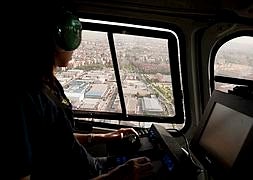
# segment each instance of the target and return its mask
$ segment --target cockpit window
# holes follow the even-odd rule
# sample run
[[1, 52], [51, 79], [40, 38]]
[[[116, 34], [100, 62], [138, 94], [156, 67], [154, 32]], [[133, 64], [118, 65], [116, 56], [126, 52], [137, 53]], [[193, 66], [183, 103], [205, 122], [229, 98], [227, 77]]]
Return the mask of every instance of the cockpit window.
[[126, 105], [127, 114], [155, 115], [158, 116], [175, 116], [174, 108], [175, 110], [174, 102], [170, 69], [168, 42], [168, 40], [164, 39], [120, 34], [115, 34], [114, 37], [115, 46], [119, 68], [120, 75], [124, 97]]
[[235, 38], [228, 41], [221, 46], [217, 52], [215, 59], [214, 68], [215, 89], [217, 89], [226, 92], [233, 89], [235, 86], [242, 85], [246, 85], [253, 82], [253, 77], [253, 37], [247, 36], [242, 36]]
[[74, 52], [72, 59], [67, 68], [59, 68], [56, 73], [57, 77], [62, 84], [67, 95], [73, 105], [74, 111], [78, 118], [85, 118], [89, 120], [115, 124], [127, 124], [133, 126], [149, 127], [151, 122], [170, 123], [174, 123], [179, 124], [184, 122], [183, 102], [182, 95], [179, 66], [178, 39], [174, 32], [166, 29], [148, 27], [123, 24], [114, 24], [102, 21], [83, 20], [85, 29], [82, 32], [82, 41], [80, 46]]
[[102, 32], [86, 30], [82, 30], [82, 41], [79, 47], [74, 52], [72, 57], [72, 61], [70, 61], [67, 69], [59, 69], [56, 75], [59, 80], [62, 84], [64, 88], [65, 92], [67, 96], [70, 100], [73, 106], [73, 109], [80, 110], [98, 111], [113, 112], [122, 112], [121, 107], [117, 105], [118, 90], [111, 56], [109, 44], [106, 32]]

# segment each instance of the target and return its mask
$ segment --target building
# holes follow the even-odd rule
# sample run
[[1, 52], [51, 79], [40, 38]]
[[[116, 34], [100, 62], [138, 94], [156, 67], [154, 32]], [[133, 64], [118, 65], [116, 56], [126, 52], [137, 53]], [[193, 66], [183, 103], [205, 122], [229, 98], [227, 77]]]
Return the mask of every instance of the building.
[[80, 105], [84, 98], [84, 95], [87, 90], [89, 86], [89, 84], [82, 80], [73, 80], [64, 86], [66, 88], [64, 88], [66, 96], [68, 97], [74, 107], [78, 107]]
[[143, 97], [142, 102], [142, 107], [143, 113], [152, 114], [159, 114], [163, 113], [163, 109], [161, 105], [156, 97], [150, 97], [152, 98], [147, 97]]
[[85, 98], [101, 99], [105, 97], [107, 94], [109, 90], [108, 85], [106, 84], [93, 84], [90, 90], [85, 94]]

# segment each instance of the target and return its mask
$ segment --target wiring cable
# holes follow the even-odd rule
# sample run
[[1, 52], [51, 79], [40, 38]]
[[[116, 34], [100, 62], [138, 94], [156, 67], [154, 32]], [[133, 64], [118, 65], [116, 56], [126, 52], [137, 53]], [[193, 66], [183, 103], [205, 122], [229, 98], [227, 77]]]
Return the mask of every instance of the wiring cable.
[[186, 151], [184, 148], [181, 148], [187, 155], [188, 156], [190, 160], [200, 173], [205, 171], [201, 166], [197, 164], [193, 158], [191, 153], [190, 148], [189, 142], [185, 135], [180, 131], [179, 130], [174, 128], [169, 128], [171, 129], [165, 129], [168, 131], [175, 131], [180, 134], [183, 138], [185, 142], [186, 147]]

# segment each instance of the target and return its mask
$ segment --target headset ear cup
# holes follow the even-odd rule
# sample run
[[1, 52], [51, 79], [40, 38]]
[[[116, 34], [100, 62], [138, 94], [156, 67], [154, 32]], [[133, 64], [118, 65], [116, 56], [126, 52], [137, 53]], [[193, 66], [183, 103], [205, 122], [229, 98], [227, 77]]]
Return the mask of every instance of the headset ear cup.
[[80, 45], [81, 41], [82, 29], [82, 25], [78, 18], [69, 12], [65, 12], [59, 22], [56, 27], [56, 42], [59, 47], [67, 51], [71, 51], [75, 49]]

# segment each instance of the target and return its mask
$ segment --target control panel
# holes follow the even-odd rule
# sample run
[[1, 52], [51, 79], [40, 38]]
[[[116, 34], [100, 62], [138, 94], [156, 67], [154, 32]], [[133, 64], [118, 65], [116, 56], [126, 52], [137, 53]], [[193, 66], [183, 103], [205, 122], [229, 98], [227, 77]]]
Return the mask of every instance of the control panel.
[[[152, 179], [160, 179], [162, 180], [169, 179], [190, 177], [194, 177], [195, 173], [194, 168], [188, 157], [186, 152], [182, 148], [182, 147], [176, 140], [162, 125], [152, 124], [150, 128], [146, 129], [141, 129], [137, 130], [139, 137], [139, 146], [131, 147], [131, 144], [127, 144], [127, 146], [120, 144], [114, 145], [113, 149], [118, 151], [110, 151], [114, 152], [108, 156], [111, 157], [111, 161], [115, 165], [119, 165], [125, 163], [129, 159], [134, 157], [145, 156], [151, 159], [152, 163], [154, 167], [154, 174]], [[123, 149], [120, 152], [119, 149]]]

